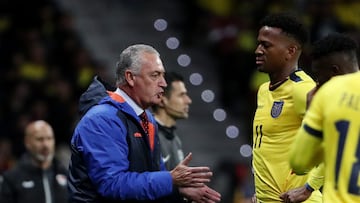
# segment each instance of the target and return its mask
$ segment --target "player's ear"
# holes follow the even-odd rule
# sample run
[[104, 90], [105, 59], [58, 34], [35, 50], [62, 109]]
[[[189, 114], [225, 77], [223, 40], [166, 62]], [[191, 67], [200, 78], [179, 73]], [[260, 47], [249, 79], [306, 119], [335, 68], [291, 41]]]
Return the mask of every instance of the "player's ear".
[[343, 74], [342, 72], [341, 74], [341, 69], [338, 65], [334, 64], [332, 65], [331, 66], [331, 71], [333, 76]]
[[289, 54], [291, 55], [295, 55], [297, 53], [298, 47], [297, 45], [290, 45], [288, 49]]
[[293, 58], [294, 58], [294, 55], [295, 57], [297, 53], [298, 55], [297, 49], [298, 51], [298, 46], [295, 44], [290, 44], [289, 46], [288, 44], [287, 50], [286, 57], [285, 55], [285, 60], [289, 60]]

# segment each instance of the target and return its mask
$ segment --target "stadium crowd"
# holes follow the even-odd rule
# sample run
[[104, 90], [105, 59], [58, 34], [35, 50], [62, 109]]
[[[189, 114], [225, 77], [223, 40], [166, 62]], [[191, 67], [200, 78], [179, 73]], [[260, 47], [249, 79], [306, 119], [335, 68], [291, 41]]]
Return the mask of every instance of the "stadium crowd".
[[[0, 128], [2, 132], [0, 136], [0, 174], [11, 167], [25, 150], [23, 146], [23, 134], [25, 126], [31, 121], [40, 119], [48, 121], [53, 127], [57, 145], [67, 146], [79, 117], [78, 110], [78, 103], [80, 95], [86, 90], [94, 75], [104, 68], [102, 64], [93, 58], [82, 42], [81, 37], [76, 30], [72, 14], [59, 8], [56, 1], [48, 0], [25, 1], [21, 0], [6, 0], [0, 2], [0, 75], [1, 79], [0, 94]], [[255, 66], [255, 56], [257, 24], [265, 14], [285, 10], [294, 10], [301, 14], [310, 29], [311, 42], [315, 41], [328, 33], [333, 31], [350, 33], [356, 40], [360, 42], [360, 2], [355, 0], [317, 0], [271, 1], [257, 0], [250, 1], [242, 0], [188, 0], [182, 2], [187, 14], [179, 24], [177, 29], [182, 35], [185, 44], [189, 47], [195, 44], [208, 47], [218, 66], [222, 96], [221, 100], [223, 106], [249, 122], [247, 126], [251, 127], [253, 112], [249, 108], [255, 110], [255, 96], [259, 83], [268, 79], [257, 72]], [[310, 60], [305, 50], [299, 63], [310, 75]]]

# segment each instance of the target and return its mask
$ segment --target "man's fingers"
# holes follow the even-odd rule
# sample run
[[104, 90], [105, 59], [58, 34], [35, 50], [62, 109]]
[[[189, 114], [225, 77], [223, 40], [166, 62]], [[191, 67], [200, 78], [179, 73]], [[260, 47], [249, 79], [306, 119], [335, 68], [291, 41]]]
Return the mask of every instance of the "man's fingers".
[[208, 178], [195, 178], [191, 179], [191, 182], [194, 183], [209, 183], [210, 181], [210, 179]]
[[221, 199], [221, 194], [215, 191], [210, 188], [207, 188], [206, 193], [206, 195], [205, 195], [208, 199], [212, 201], [219, 202]]
[[205, 174], [203, 175], [208, 175], [212, 176], [212, 172], [211, 172], [209, 167], [191, 167], [191, 169], [190, 169], [192, 173], [208, 173], [210, 174]]
[[222, 199], [221, 198], [220, 194], [216, 195], [218, 194], [214, 194], [206, 193], [208, 194], [204, 195], [203, 200], [206, 200], [204, 201], [210, 203], [214, 202], [218, 202]]
[[181, 161], [180, 165], [181, 164], [188, 166], [190, 162], [192, 159], [192, 153], [191, 152]]
[[192, 182], [190, 183], [188, 183], [190, 184], [185, 186], [196, 187], [204, 187], [205, 185], [205, 183], [199, 182], [194, 182], [196, 183]]

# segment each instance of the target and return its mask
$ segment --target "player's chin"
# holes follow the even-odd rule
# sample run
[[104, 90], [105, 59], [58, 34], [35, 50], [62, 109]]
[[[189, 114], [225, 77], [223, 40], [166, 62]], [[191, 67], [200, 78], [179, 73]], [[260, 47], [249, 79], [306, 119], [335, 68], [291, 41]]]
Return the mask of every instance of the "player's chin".
[[184, 119], [187, 119], [189, 116], [188, 112], [184, 112], [182, 116]]
[[257, 69], [258, 71], [262, 71], [264, 68], [265, 67], [261, 64], [256, 64]]
[[260, 72], [265, 73], [269, 72], [265, 69], [267, 68], [263, 66], [257, 66], [257, 70]]

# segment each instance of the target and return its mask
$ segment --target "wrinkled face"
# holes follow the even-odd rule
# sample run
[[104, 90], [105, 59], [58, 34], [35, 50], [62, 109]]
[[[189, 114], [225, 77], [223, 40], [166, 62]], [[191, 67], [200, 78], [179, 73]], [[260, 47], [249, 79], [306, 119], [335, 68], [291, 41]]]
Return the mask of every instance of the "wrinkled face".
[[152, 105], [160, 103], [162, 96], [164, 92], [164, 89], [167, 85], [164, 76], [165, 71], [162, 62], [159, 57], [155, 54], [144, 53], [143, 63], [140, 72], [136, 74], [133, 74], [132, 81], [130, 82], [133, 86], [133, 90], [136, 95], [134, 99], [139, 105], [145, 109]]
[[31, 134], [26, 136], [25, 141], [25, 145], [27, 149], [30, 153], [33, 158], [38, 162], [42, 162], [51, 161], [54, 155], [55, 149], [55, 141], [53, 131], [50, 127], [39, 123], [35, 123]]
[[285, 66], [287, 56], [288, 52], [289, 41], [287, 37], [281, 33], [281, 29], [267, 26], [263, 26], [259, 31], [257, 41], [259, 42], [255, 51], [256, 57], [256, 63], [258, 70], [262, 72], [269, 73], [275, 72], [279, 69]]
[[164, 108], [168, 115], [176, 120], [177, 119], [181, 119], [188, 118], [189, 106], [192, 102], [192, 101], [188, 94], [187, 95], [187, 90], [184, 83], [181, 81], [176, 81], [172, 82], [172, 88], [169, 97], [164, 96], [163, 99]]

